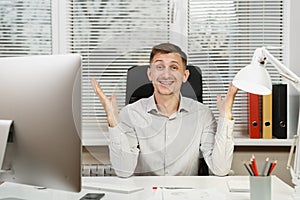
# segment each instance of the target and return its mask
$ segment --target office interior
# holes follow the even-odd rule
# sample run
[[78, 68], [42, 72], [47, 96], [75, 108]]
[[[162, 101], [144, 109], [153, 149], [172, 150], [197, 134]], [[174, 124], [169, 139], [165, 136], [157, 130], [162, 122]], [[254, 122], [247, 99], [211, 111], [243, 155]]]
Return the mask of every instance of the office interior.
[[[260, 164], [267, 156], [272, 160], [277, 160], [278, 164], [273, 173], [275, 175], [288, 184], [292, 186], [291, 178], [289, 170], [286, 169], [286, 166], [292, 142], [292, 137], [290, 137], [288, 141], [282, 142], [274, 142], [270, 141], [266, 142], [262, 141], [264, 139], [259, 139], [259, 141], [242, 140], [236, 139], [236, 145], [235, 145], [232, 169], [229, 176], [249, 175], [243, 166], [243, 162], [249, 159], [252, 155], [255, 155]], [[82, 176], [115, 176], [109, 160], [107, 135], [99, 139], [96, 132], [83, 139], [82, 164]], [[300, 57], [297, 52], [300, 52], [300, 41], [299, 37], [300, 33], [300, 13], [299, 15], [300, 2], [296, 0], [292, 0], [290, 1], [286, 1], [287, 19], [288, 24], [285, 24], [286, 28], [284, 37], [285, 45], [284, 50], [286, 55], [284, 61], [287, 66], [294, 72], [300, 76], [300, 67], [299, 69]], [[52, 31], [56, 36], [52, 36], [53, 44], [51, 51], [52, 54], [61, 54], [66, 53], [70, 50], [65, 46], [69, 39], [65, 37], [66, 27], [63, 26], [68, 23], [62, 20], [59, 24], [59, 26], [54, 26]], [[291, 124], [290, 132], [295, 132], [297, 127], [299, 103], [299, 93], [291, 87], [289, 87], [288, 100], [289, 108], [288, 113]], [[54, 9], [61, 10], [67, 7], [65, 1], [51, 0], [53, 10]], [[53, 21], [57, 21], [61, 20], [58, 15], [52, 18]], [[0, 50], [0, 56], [3, 57], [6, 55]], [[86, 81], [84, 87], [88, 87]], [[186, 42], [180, 43], [184, 45], [186, 45]], [[249, 63], [251, 58], [252, 54], [249, 57]], [[85, 132], [89, 133], [90, 129]], [[185, 3], [189, 1], [181, 1]], [[140, 63], [146, 63], [144, 61]]]
[[[242, 167], [242, 163], [248, 160], [254, 154], [261, 165], [267, 156], [271, 160], [278, 160], [278, 165], [273, 173], [289, 185], [293, 186], [291, 179], [290, 171], [286, 168], [292, 142], [288, 142], [288, 144], [284, 144], [280, 141], [275, 144], [264, 142], [258, 145], [254, 138], [254, 141], [239, 142], [238, 140], [235, 146], [231, 175], [248, 175], [248, 172]], [[300, 41], [298, 35], [300, 32], [299, 22], [300, 18], [297, 10], [300, 6], [299, 2], [295, 1], [290, 1], [289, 10], [289, 26], [287, 37], [288, 44], [289, 46], [287, 56], [288, 58], [286, 64], [291, 70], [297, 74], [300, 74], [300, 68], [297, 67], [300, 60], [296, 53], [300, 51], [299, 47]], [[107, 175], [113, 174], [113, 171], [111, 171], [108, 153], [108, 147], [104, 145], [99, 146], [91, 144], [87, 146], [83, 149], [83, 161], [86, 171], [83, 171], [87, 176], [107, 173]], [[294, 131], [296, 130], [296, 125], [298, 118], [298, 100], [299, 94], [292, 86], [289, 89], [289, 104], [294, 106], [289, 107], [289, 120], [293, 121]], [[99, 172], [98, 169], [99, 165], [101, 166]], [[105, 172], [102, 171], [104, 167]]]

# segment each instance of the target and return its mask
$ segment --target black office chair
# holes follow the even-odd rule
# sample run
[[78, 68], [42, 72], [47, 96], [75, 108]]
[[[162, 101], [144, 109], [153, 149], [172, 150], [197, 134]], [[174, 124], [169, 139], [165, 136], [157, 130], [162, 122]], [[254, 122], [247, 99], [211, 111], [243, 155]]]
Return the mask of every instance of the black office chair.
[[[149, 80], [147, 74], [147, 68], [150, 66], [145, 65], [141, 66], [134, 66], [128, 69], [127, 74], [126, 97], [126, 105], [134, 102], [142, 98], [146, 98], [152, 95], [154, 91], [153, 85]], [[189, 78], [188, 78], [187, 82], [182, 85], [181, 89], [181, 93], [183, 96], [191, 98], [197, 101], [202, 102], [203, 100], [202, 95], [203, 91], [202, 84], [202, 75], [201, 70], [199, 67], [188, 65], [187, 68], [190, 72]], [[209, 175], [208, 167], [206, 163], [203, 158], [200, 158], [199, 174], [200, 176]]]
[[[154, 90], [152, 84], [149, 80], [147, 76], [147, 70], [148, 66], [134, 66], [128, 69], [127, 75], [126, 98], [126, 105], [136, 101], [142, 98], [146, 98], [152, 95]], [[190, 75], [187, 82], [182, 85], [181, 92], [183, 96], [191, 98], [200, 102], [202, 102], [202, 77], [201, 68], [189, 65], [186, 67], [190, 70]]]

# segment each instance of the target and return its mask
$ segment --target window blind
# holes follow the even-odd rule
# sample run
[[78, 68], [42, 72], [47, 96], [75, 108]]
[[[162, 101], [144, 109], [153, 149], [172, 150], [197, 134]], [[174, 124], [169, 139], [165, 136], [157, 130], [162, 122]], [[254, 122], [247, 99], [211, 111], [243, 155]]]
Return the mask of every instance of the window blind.
[[35, 1], [37, 0], [28, 0], [24, 1], [18, 0], [1, 0], [0, 3], [0, 57], [13, 56], [29, 55], [40, 54], [51, 54], [52, 50], [51, 7], [51, 0]]
[[[254, 52], [256, 48], [264, 46], [269, 47], [278, 47], [269, 51], [282, 62], [285, 54], [283, 52], [284, 40], [284, 1], [280, 0], [249, 1], [241, 0], [189, 0], [189, 7], [188, 46], [189, 63], [201, 67], [203, 75], [203, 102], [211, 108], [218, 118], [218, 113], [216, 105], [216, 96], [219, 92], [224, 97], [227, 91], [227, 89], [235, 74], [243, 67], [250, 64]], [[233, 111], [233, 116], [235, 119], [235, 136], [247, 136], [247, 96], [245, 92], [239, 91], [235, 100]], [[273, 83], [281, 80], [275, 68], [270, 64], [266, 67], [271, 76]]]
[[[149, 54], [151, 47], [156, 44], [172, 40], [170, 30], [182, 32], [171, 28], [180, 29], [181, 25], [172, 25], [174, 11], [172, 7], [173, 0], [111, 0], [107, 1], [93, 0], [64, 0], [68, 5], [66, 15], [58, 15], [59, 20], [53, 20], [52, 11], [53, 0], [36, 1], [32, 0], [23, 1], [19, 0], [0, 0], [0, 57], [53, 53], [53, 28], [60, 20], [66, 20], [61, 16], [67, 16], [68, 26], [66, 30], [68, 51], [72, 53], [80, 53], [83, 57], [82, 88], [82, 106], [83, 132], [85, 136], [92, 138], [96, 135], [106, 137], [106, 116], [103, 109], [93, 91], [89, 81], [94, 76], [101, 84], [105, 92], [109, 97], [114, 92], [117, 96], [117, 100], [120, 110], [125, 104], [126, 74], [128, 68], [134, 65], [141, 65], [148, 64]], [[217, 92], [225, 95], [229, 83], [238, 70], [250, 63], [255, 49], [262, 46], [273, 47], [278, 47], [269, 51], [279, 60], [284, 61], [285, 55], [282, 47], [285, 46], [285, 5], [288, 1], [278, 0], [218, 0], [189, 0], [181, 2], [187, 3], [187, 49], [189, 63], [200, 67], [203, 73], [204, 95], [204, 103], [208, 105], [218, 118], [218, 112], [215, 105]], [[233, 113], [236, 122], [235, 135], [247, 135], [247, 129], [246, 94], [240, 91], [236, 98]], [[278, 82], [281, 78], [270, 63], [267, 68], [271, 75], [273, 83]], [[177, 16], [183, 16], [179, 12], [186, 9], [179, 8], [176, 12]], [[58, 44], [61, 48], [62, 44]]]
[[[72, 0], [70, 4], [70, 35], [69, 40], [71, 52], [81, 53], [83, 57], [83, 83], [82, 88], [83, 94], [82, 105], [83, 127], [85, 135], [94, 137], [94, 134], [106, 133], [106, 115], [93, 91], [89, 81], [94, 76], [101, 84], [105, 93], [109, 96], [114, 92], [117, 96], [117, 101], [120, 109], [125, 105], [126, 71], [130, 66], [147, 64], [151, 46], [163, 42], [170, 41], [170, 24], [173, 23], [172, 16], [171, 1], [149, 1], [145, 0], [133, 1], [104, 1], [88, 0], [84, 1]], [[255, 49], [262, 46], [279, 48], [270, 50], [272, 54], [282, 61], [284, 57], [283, 47], [284, 41], [284, 1], [276, 0], [255, 1], [237, 0], [188, 0], [188, 29], [187, 42], [189, 63], [200, 67], [203, 73], [204, 95], [203, 93], [204, 103], [210, 107], [218, 119], [218, 113], [216, 105], [216, 94], [220, 93], [224, 96], [230, 82], [238, 70], [250, 63]], [[233, 113], [235, 121], [235, 135], [247, 135], [247, 104], [246, 93], [240, 91], [236, 98]], [[266, 65], [274, 83], [281, 80], [272, 65]]]
[[149, 63], [149, 54], [153, 45], [169, 40], [169, 23], [170, 19], [169, 2], [160, 0], [126, 0], [122, 1], [72, 0], [69, 5], [70, 21], [69, 51], [82, 54], [83, 60], [82, 83], [82, 114], [84, 139], [94, 138], [105, 139], [107, 136], [107, 124], [105, 111], [100, 103], [98, 98], [95, 94], [90, 83], [90, 78], [96, 78], [100, 83], [106, 95], [109, 96], [113, 93], [117, 95], [117, 101], [120, 110], [125, 104], [126, 77], [127, 69], [135, 65], [144, 65]]

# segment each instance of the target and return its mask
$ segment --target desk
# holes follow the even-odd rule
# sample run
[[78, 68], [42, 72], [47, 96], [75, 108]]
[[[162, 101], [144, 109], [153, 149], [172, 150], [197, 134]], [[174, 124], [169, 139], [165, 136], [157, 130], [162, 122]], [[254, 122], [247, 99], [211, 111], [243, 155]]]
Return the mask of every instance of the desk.
[[[113, 192], [105, 192], [105, 196], [100, 200], [146, 200], [154, 194], [155, 190], [152, 189], [153, 186], [190, 186], [201, 189], [209, 189], [214, 188], [225, 195], [228, 200], [250, 200], [250, 194], [246, 192], [229, 192], [227, 185], [228, 180], [240, 180], [245, 181], [250, 177], [244, 176], [229, 176], [225, 177], [207, 176], [174, 176], [170, 177], [166, 176], [148, 176], [144, 177], [140, 176], [135, 177], [128, 178], [108, 177], [83, 177], [82, 181], [83, 184], [91, 182], [102, 183], [129, 185], [143, 187], [144, 190], [128, 194], [117, 193]], [[39, 190], [34, 187], [26, 185], [4, 182], [0, 187], [0, 200], [9, 199], [13, 199], [10, 197], [20, 200], [26, 199], [33, 200], [78, 200], [88, 192], [100, 192], [96, 190], [91, 190], [83, 188], [80, 193], [67, 192], [58, 190], [48, 189]], [[275, 176], [272, 176], [272, 200], [285, 200], [292, 199], [293, 189], [288, 185]]]

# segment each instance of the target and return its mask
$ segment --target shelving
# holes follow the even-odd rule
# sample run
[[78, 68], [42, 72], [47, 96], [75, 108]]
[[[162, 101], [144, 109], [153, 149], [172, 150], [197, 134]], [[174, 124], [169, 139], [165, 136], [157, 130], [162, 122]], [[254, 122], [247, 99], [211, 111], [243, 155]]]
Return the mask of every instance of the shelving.
[[291, 146], [293, 142], [293, 139], [258, 139], [240, 138], [235, 138], [234, 140], [235, 146]]
[[[285, 139], [250, 139], [246, 136], [237, 136], [239, 137], [234, 137], [234, 142], [235, 146], [291, 146], [294, 140], [293, 138]], [[107, 146], [109, 143], [108, 135], [103, 136], [103, 134], [101, 138], [101, 134], [99, 134], [95, 137], [87, 138], [83, 138], [82, 141], [82, 145], [85, 146]]]

